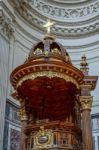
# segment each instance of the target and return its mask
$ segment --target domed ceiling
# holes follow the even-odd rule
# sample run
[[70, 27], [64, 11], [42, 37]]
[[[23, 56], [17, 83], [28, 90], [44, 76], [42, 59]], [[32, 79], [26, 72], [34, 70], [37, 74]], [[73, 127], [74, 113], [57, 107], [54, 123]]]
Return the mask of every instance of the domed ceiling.
[[52, 33], [58, 37], [63, 38], [70, 37], [70, 39], [72, 35], [72, 38], [78, 36], [88, 36], [94, 34], [96, 34], [98, 29], [99, 29], [99, 1], [97, 0], [28, 0], [19, 0], [15, 1], [13, 0], [9, 0], [20, 15], [24, 17], [25, 21], [26, 19], [28, 23], [33, 25], [34, 26], [36, 30], [40, 30], [41, 32], [45, 32], [45, 30], [43, 26], [46, 22], [47, 19], [50, 19], [55, 22], [55, 24], [52, 28]]
[[65, 3], [72, 3], [72, 4], [85, 2], [91, 1], [93, 0], [51, 0], [52, 2]]

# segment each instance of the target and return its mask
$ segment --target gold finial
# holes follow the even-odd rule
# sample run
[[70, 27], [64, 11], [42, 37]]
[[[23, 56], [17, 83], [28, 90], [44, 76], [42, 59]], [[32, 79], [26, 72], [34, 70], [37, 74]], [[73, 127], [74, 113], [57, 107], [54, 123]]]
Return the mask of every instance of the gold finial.
[[87, 59], [85, 55], [84, 54], [81, 58], [81, 64], [80, 62], [81, 68], [81, 72], [82, 70], [84, 74], [87, 75], [88, 75], [88, 70], [89, 70], [88, 66]]
[[49, 19], [45, 25], [43, 25], [46, 29], [47, 27], [47, 34], [50, 34], [51, 27], [54, 25], [54, 22], [51, 22]]
[[83, 55], [81, 59], [81, 66], [83, 67], [87, 67], [88, 65], [87, 60], [85, 55]]

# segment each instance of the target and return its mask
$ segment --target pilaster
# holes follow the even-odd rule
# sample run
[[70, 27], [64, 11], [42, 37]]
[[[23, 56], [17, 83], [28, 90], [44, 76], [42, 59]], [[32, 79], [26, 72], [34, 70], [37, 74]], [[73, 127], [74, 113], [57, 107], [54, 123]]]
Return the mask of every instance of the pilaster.
[[0, 150], [4, 149], [3, 148], [3, 139], [4, 131], [5, 117], [5, 113], [6, 103], [8, 86], [9, 72], [9, 62], [10, 48], [10, 44], [13, 44], [9, 42], [11, 41], [9, 40], [13, 39], [14, 35], [14, 27], [13, 29], [11, 21], [9, 18], [8, 19], [4, 13], [3, 9], [0, 9], [0, 49], [1, 47], [0, 52], [0, 65], [1, 79], [3, 80], [0, 80], [0, 122], [1, 120], [0, 125]]

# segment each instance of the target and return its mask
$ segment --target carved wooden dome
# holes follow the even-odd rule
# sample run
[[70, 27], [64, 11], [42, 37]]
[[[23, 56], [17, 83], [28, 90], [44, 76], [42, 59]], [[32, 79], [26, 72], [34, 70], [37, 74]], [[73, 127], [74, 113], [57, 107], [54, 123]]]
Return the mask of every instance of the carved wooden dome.
[[63, 60], [68, 63], [72, 63], [71, 62], [69, 55], [64, 47], [59, 43], [55, 41], [53, 37], [48, 36], [46, 37], [45, 37], [43, 41], [41, 41], [34, 46], [31, 50], [27, 61], [31, 61], [37, 58], [37, 59], [40, 58], [54, 58]]
[[62, 45], [56, 42], [53, 37], [49, 36], [46, 36], [45, 38], [34, 46], [30, 52], [30, 53], [27, 60], [26, 60], [24, 64], [18, 67], [12, 72], [11, 76], [11, 80], [12, 84], [16, 90], [24, 81], [31, 79], [33, 80], [38, 77], [45, 77], [51, 78], [56, 77], [66, 79], [64, 80], [69, 81], [76, 85], [77, 89], [83, 81], [83, 75], [81, 71], [72, 65], [70, 58], [68, 54]]
[[82, 72], [71, 64], [70, 58], [68, 54], [62, 45], [56, 42], [55, 42], [54, 38], [50, 36], [46, 36], [43, 40], [36, 44], [32, 49], [27, 60], [26, 59], [25, 63], [18, 67], [11, 73], [11, 77], [10, 79], [13, 86], [16, 91], [13, 96], [18, 99], [23, 99], [26, 103], [27, 109], [32, 110], [34, 110], [37, 115], [36, 117], [40, 119], [44, 119], [48, 118], [51, 120], [64, 120], [67, 114], [68, 115], [73, 114], [75, 101], [76, 101], [76, 96], [75, 96], [80, 90], [80, 86], [83, 82], [83, 78], [84, 76]]

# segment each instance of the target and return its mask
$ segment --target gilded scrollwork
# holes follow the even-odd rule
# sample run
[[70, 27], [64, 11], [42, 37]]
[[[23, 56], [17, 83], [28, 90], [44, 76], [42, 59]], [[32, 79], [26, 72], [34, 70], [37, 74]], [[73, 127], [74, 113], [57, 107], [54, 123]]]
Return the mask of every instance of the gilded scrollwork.
[[17, 87], [21, 85], [24, 81], [30, 79], [34, 79], [38, 77], [42, 77], [45, 76], [50, 78], [57, 77], [65, 79], [67, 81], [71, 82], [76, 85], [76, 86], [79, 90], [79, 85], [75, 79], [65, 74], [57, 72], [49, 71], [44, 71], [40, 72], [32, 73], [28, 75], [27, 75], [18, 81], [20, 82], [17, 83]]
[[80, 96], [81, 109], [84, 110], [88, 110], [86, 109], [91, 110], [92, 106], [93, 98], [92, 96]]
[[52, 51], [52, 53], [61, 55], [61, 53], [59, 49], [58, 48], [54, 48], [50, 51]]
[[41, 126], [39, 131], [34, 135], [34, 148], [41, 148], [39, 149], [44, 148], [50, 148], [52, 146], [53, 140], [53, 134], [51, 129], [44, 129], [44, 126]]
[[39, 132], [41, 136], [44, 136], [46, 133], [46, 129], [45, 131], [44, 126], [40, 126], [40, 131]]
[[37, 48], [34, 52], [34, 55], [38, 55], [42, 54], [42, 49], [41, 48]]
[[20, 117], [21, 121], [26, 121], [28, 119], [27, 116], [25, 108], [23, 107], [24, 108], [20, 108], [18, 113]]

